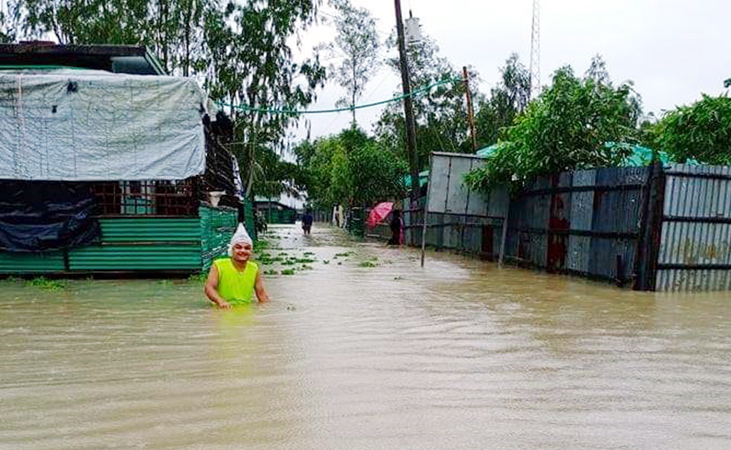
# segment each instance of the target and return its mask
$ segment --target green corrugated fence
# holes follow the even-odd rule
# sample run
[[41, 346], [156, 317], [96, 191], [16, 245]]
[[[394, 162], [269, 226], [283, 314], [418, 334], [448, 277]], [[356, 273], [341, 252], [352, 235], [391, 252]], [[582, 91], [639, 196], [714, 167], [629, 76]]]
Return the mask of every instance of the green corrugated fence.
[[[151, 217], [125, 217], [100, 219], [102, 234], [102, 244], [75, 248], [68, 251], [68, 268], [64, 260], [64, 252], [60, 251], [27, 254], [0, 252], [0, 274], [47, 274], [68, 271], [98, 272], [125, 271], [195, 271], [208, 270], [213, 259], [224, 254], [228, 243], [237, 225], [238, 211], [233, 208], [200, 205], [199, 217], [177, 218]], [[245, 225], [252, 238], [256, 239], [251, 202], [245, 202]]]

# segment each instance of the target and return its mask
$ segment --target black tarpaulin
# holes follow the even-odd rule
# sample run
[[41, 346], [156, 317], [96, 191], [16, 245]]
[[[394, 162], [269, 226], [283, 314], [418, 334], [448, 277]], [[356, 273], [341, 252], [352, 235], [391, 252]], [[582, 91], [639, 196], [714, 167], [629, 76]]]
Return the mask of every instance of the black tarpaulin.
[[9, 252], [37, 252], [59, 250], [101, 242], [101, 229], [97, 220], [92, 217], [94, 202], [94, 198], [88, 184], [50, 181], [0, 181], [0, 249]]

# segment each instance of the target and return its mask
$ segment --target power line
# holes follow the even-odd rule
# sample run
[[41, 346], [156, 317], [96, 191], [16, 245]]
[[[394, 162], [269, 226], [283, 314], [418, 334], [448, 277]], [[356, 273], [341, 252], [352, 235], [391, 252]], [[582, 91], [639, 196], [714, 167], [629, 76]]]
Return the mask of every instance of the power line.
[[315, 114], [336, 113], [372, 107], [396, 101], [400, 101], [413, 96], [427, 92], [432, 88], [441, 85], [451, 83], [464, 82], [463, 78], [455, 78], [447, 80], [443, 80], [421, 88], [413, 90], [408, 94], [401, 95], [390, 99], [372, 103], [343, 108], [321, 110], [309, 111], [281, 109], [258, 108], [247, 105], [234, 105], [218, 101], [214, 102], [220, 106], [228, 107], [244, 111], [274, 114], [289, 114], [293, 115], [310, 114]]

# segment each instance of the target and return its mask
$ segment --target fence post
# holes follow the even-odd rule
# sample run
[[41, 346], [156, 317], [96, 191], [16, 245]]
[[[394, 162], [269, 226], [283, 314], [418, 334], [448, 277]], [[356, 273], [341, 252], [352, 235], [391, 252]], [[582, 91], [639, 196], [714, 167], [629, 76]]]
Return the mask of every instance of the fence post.
[[636, 262], [635, 278], [633, 290], [654, 291], [656, 287], [657, 269], [659, 253], [663, 215], [665, 182], [665, 173], [661, 162], [655, 162], [651, 167], [648, 179], [649, 185], [644, 197], [643, 212], [639, 233], [641, 237], [638, 246]]

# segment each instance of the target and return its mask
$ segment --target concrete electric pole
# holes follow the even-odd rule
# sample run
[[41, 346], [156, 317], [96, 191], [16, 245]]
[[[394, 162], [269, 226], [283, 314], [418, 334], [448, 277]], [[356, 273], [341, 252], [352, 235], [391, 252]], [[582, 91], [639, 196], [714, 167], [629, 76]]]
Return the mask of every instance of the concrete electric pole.
[[413, 104], [411, 96], [409, 75], [403, 25], [400, 0], [395, 0], [395, 4], [399, 52], [400, 60], [400, 66], [404, 98], [405, 118], [407, 145], [407, 152], [409, 160], [411, 183], [411, 196], [412, 203], [417, 202], [419, 195], [419, 173], [418, 156], [416, 143], [415, 120], [413, 110]]

